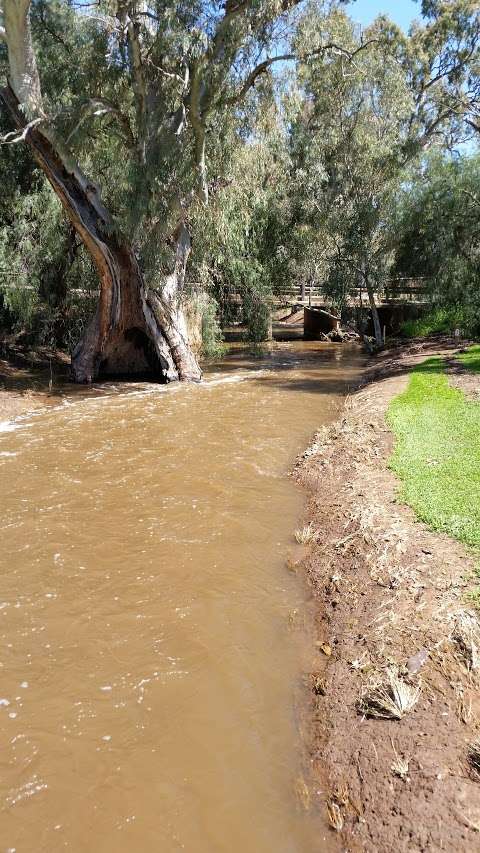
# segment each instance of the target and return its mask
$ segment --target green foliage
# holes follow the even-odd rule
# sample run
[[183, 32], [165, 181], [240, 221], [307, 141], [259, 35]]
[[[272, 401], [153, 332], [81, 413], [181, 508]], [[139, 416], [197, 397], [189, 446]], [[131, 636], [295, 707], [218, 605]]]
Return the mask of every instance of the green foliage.
[[226, 178], [212, 191], [208, 208], [197, 206], [192, 224], [194, 247], [191, 269], [191, 277], [214, 296], [220, 307], [222, 322], [227, 324], [242, 317], [240, 302], [249, 301], [249, 317], [255, 303], [262, 312], [264, 303], [274, 293], [280, 293], [289, 279], [289, 256], [283, 247], [288, 238], [290, 200], [287, 193], [288, 165], [285, 134], [275, 107], [266, 105], [258, 117], [254, 114], [250, 118], [252, 136], [248, 143], [242, 143], [234, 129], [224, 128], [223, 142], [228, 151], [224, 151], [218, 142], [216, 153], [228, 169]]
[[218, 321], [218, 306], [215, 300], [207, 296], [204, 300], [202, 306], [202, 353], [205, 358], [219, 358], [225, 353], [226, 347], [223, 341], [223, 337], [222, 330]]
[[461, 330], [465, 335], [476, 329], [477, 323], [477, 318], [470, 315], [464, 306], [451, 306], [449, 307], [439, 307], [430, 312], [426, 316], [404, 322], [401, 327], [401, 332], [406, 338], [421, 337], [437, 334], [453, 334], [456, 329]]
[[436, 530], [442, 531], [470, 545], [480, 545], [480, 404], [468, 401], [462, 393], [449, 385], [441, 358], [431, 358], [415, 368], [411, 376], [407, 390], [391, 402], [386, 418], [396, 438], [395, 448], [390, 465], [402, 481], [400, 499], [412, 507], [420, 519]]
[[[338, 305], [353, 297], [357, 285], [380, 295], [391, 276], [415, 274], [394, 266], [402, 233], [397, 214], [398, 196], [409, 194], [408, 175], [412, 163], [422, 163], [426, 147], [452, 146], [454, 140], [472, 133], [479, 102], [478, 49], [480, 38], [480, 23], [477, 5], [471, 0], [450, 3], [424, 3], [425, 22], [414, 26], [408, 37], [382, 15], [361, 35], [345, 13], [335, 8], [328, 16], [319, 15], [313, 4], [301, 22], [296, 36], [299, 52], [332, 41], [343, 48], [300, 65], [298, 90], [292, 90], [289, 107], [292, 124], [292, 158], [295, 164], [296, 215], [310, 241], [310, 250], [301, 249], [297, 259], [318, 257], [314, 278], [328, 298]], [[446, 259], [441, 242], [435, 249], [443, 260], [442, 274], [458, 292], [456, 302], [463, 302], [463, 285], [472, 269], [460, 250]], [[472, 279], [471, 294], [479, 290], [473, 280], [478, 277], [478, 268]], [[455, 231], [450, 229], [452, 246], [459, 243]], [[289, 245], [296, 251], [294, 230]], [[405, 239], [405, 255], [409, 255], [409, 239]], [[416, 225], [421, 227], [421, 208]], [[461, 124], [467, 115], [470, 125]], [[351, 62], [347, 51], [356, 55]], [[445, 223], [445, 233], [452, 223]]]
[[269, 339], [271, 336], [271, 305], [270, 300], [263, 298], [259, 293], [246, 293], [244, 297], [244, 321], [247, 328], [247, 340], [253, 343], [259, 343]]
[[80, 244], [66, 220], [51, 188], [37, 171], [31, 173], [30, 193], [21, 193], [13, 189], [0, 212], [0, 293], [2, 298], [4, 327], [13, 331], [28, 330], [32, 340], [42, 344], [60, 345], [69, 348], [73, 347], [94, 307], [98, 282], [89, 257]]
[[295, 185], [298, 201], [298, 215], [310, 229], [311, 241], [320, 242], [322, 253], [307, 251], [307, 257], [318, 257], [316, 276], [326, 295], [339, 305], [347, 300], [357, 285], [379, 291], [384, 284], [392, 259], [391, 240], [387, 225], [392, 197], [401, 180], [405, 158], [405, 147], [410, 137], [410, 123], [413, 107], [413, 96], [407, 73], [385, 41], [385, 21], [379, 20], [362, 35], [344, 12], [334, 11], [327, 19], [309, 14], [300, 26], [299, 39], [322, 43], [331, 41], [342, 44], [351, 53], [358, 52], [352, 62], [341, 52], [301, 66], [300, 81], [306, 92], [306, 98], [299, 92], [292, 104], [292, 156], [296, 164]]
[[470, 334], [478, 334], [480, 330], [480, 249], [478, 239], [480, 228], [480, 157], [478, 153], [453, 159], [436, 153], [428, 158], [413, 173], [398, 194], [391, 229], [396, 241], [395, 275], [411, 276], [422, 280], [430, 296], [440, 306], [436, 316], [447, 324], [446, 332], [453, 327], [460, 327]]

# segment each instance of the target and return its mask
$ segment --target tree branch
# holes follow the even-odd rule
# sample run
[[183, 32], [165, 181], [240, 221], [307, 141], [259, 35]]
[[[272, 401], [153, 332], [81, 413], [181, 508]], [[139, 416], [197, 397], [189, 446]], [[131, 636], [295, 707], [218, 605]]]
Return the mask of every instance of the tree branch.
[[480, 207], [480, 201], [474, 193], [468, 190], [462, 188], [461, 192], [465, 195], [473, 202], [475, 206]]
[[0, 138], [0, 145], [9, 144], [14, 144], [25, 141], [26, 138], [29, 132], [40, 123], [44, 119], [40, 118], [36, 118], [29, 122], [23, 129], [20, 133], [16, 131], [10, 132]]
[[133, 92], [135, 96], [135, 103], [137, 118], [137, 144], [141, 161], [145, 162], [146, 150], [147, 98], [147, 87], [144, 72], [140, 34], [140, 26], [136, 18], [136, 13], [132, 11], [124, 1], [119, 7], [118, 16], [119, 21], [126, 31]]
[[338, 44], [331, 42], [301, 56], [293, 53], [284, 54], [268, 58], [260, 63], [250, 72], [242, 86], [236, 95], [232, 96], [226, 100], [227, 104], [231, 105], [236, 103], [243, 99], [248, 92], [254, 85], [259, 76], [265, 73], [271, 65], [277, 62], [284, 61], [289, 61], [304, 62], [311, 58], [322, 54], [328, 51], [334, 52], [347, 57], [351, 62], [357, 54], [372, 44], [378, 42], [378, 39], [372, 39], [360, 45], [355, 51], [350, 51]]
[[447, 109], [446, 111], [440, 113], [430, 125], [426, 129], [422, 136], [418, 139], [418, 144], [421, 149], [425, 148], [429, 142], [432, 136], [437, 132], [437, 128], [447, 119], [455, 112], [451, 109]]
[[89, 99], [82, 107], [78, 121], [70, 132], [66, 142], [68, 146], [72, 138], [77, 132], [89, 115], [100, 116], [110, 114], [117, 118], [123, 132], [123, 137], [130, 148], [135, 149], [136, 141], [128, 117], [112, 102], [107, 99], [100, 97], [95, 97]]
[[43, 114], [41, 90], [32, 38], [29, 14], [30, 0], [3, 0], [3, 12], [6, 43], [7, 41], [11, 85], [26, 115], [30, 118]]
[[69, 49], [70, 48], [66, 41], [54, 30], [50, 28], [45, 18], [45, 8], [43, 4], [39, 4], [39, 10], [40, 22], [45, 31], [56, 41], [61, 44], [64, 48]]
[[480, 120], [477, 124], [474, 120], [470, 119], [466, 119], [466, 124], [471, 127], [472, 127], [472, 129], [478, 133], [480, 133]]

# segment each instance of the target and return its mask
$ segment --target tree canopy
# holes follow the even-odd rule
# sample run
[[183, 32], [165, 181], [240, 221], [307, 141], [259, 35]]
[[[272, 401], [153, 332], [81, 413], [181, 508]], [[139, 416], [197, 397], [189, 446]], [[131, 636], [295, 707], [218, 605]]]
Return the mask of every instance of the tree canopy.
[[[437, 172], [458, 198], [455, 149], [474, 154], [480, 128], [480, 18], [475, 0], [426, 0], [408, 35], [382, 15], [364, 30], [353, 23], [346, 4], [316, 0], [217, 0], [130, 2], [126, 0], [3, 0], [0, 57], [3, 80], [0, 165], [5, 188], [0, 211], [0, 285], [4, 325], [27, 326], [37, 334], [73, 348], [74, 376], [87, 382], [103, 371], [127, 372], [149, 367], [165, 379], [200, 377], [199, 363], [191, 347], [186, 312], [191, 300], [219, 309], [222, 321], [231, 318], [233, 294], [242, 301], [246, 322], [265, 311], [270, 297], [305, 280], [313, 281], [339, 305], [363, 287], [375, 313], [375, 297], [392, 275], [420, 274], [419, 252], [407, 250], [418, 203], [437, 204], [432, 220], [441, 215]], [[477, 222], [478, 170], [469, 166], [469, 211]], [[459, 298], [461, 287], [445, 275], [444, 298]], [[430, 243], [421, 250], [431, 266], [445, 267]], [[458, 260], [464, 249], [461, 233], [447, 251]]]

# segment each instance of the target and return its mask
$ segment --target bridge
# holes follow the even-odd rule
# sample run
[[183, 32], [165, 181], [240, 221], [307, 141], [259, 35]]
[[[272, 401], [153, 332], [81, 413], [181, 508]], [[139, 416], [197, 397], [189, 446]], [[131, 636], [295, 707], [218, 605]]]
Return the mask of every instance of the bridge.
[[[398, 277], [386, 280], [383, 288], [374, 293], [376, 303], [381, 304], [393, 302], [416, 303], [425, 301], [428, 291], [427, 279], [422, 278]], [[274, 297], [274, 304], [279, 305], [291, 305], [319, 307], [333, 306], [334, 302], [326, 297], [321, 286], [317, 284], [304, 283], [293, 287], [287, 287], [278, 292]], [[362, 305], [367, 308], [369, 307], [368, 297], [365, 289], [354, 285], [345, 296], [344, 305], [352, 307]]]

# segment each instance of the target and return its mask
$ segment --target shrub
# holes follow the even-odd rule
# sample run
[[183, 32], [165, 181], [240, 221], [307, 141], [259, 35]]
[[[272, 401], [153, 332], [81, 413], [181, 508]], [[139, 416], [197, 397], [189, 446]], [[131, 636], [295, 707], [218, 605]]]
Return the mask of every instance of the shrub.
[[222, 356], [225, 352], [226, 346], [223, 342], [223, 334], [217, 316], [217, 311], [218, 307], [216, 301], [212, 298], [206, 295], [202, 309], [202, 354], [208, 358], [217, 358]]
[[404, 322], [401, 327], [401, 332], [406, 338], [423, 337], [434, 334], [447, 334], [452, 333], [459, 328], [465, 335], [473, 335], [479, 333], [479, 319], [474, 310], [459, 306], [437, 307], [423, 317]]
[[254, 343], [258, 343], [271, 339], [271, 304], [269, 298], [257, 293], [246, 293], [244, 299], [243, 311], [244, 313], [244, 321], [247, 328], [247, 340]]

